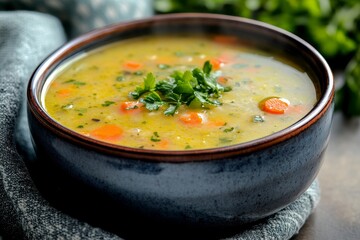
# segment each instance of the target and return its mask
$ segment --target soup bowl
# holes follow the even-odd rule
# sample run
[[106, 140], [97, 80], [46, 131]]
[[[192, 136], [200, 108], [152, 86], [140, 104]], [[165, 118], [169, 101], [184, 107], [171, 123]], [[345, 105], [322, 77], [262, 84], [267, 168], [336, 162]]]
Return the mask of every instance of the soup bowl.
[[[334, 85], [331, 71], [325, 60], [312, 46], [293, 34], [261, 22], [237, 17], [219, 15], [190, 13], [163, 15], [136, 21], [108, 26], [88, 33], [70, 41], [54, 52], [40, 64], [31, 77], [27, 90], [29, 124], [37, 159], [28, 163], [30, 171], [40, 190], [49, 201], [59, 208], [72, 215], [98, 226], [128, 237], [152, 233], [159, 236], [167, 229], [173, 228], [177, 236], [196, 231], [214, 236], [230, 229], [242, 227], [269, 216], [287, 206], [304, 193], [316, 177], [322, 164], [324, 153], [329, 139], [333, 110]], [[127, 147], [97, 140], [71, 130], [53, 119], [47, 112], [42, 99], [51, 74], [56, 71], [68, 60], [79, 54], [116, 41], [152, 34], [185, 33], [214, 33], [235, 36], [253, 47], [280, 55], [302, 67], [317, 87], [318, 101], [308, 114], [295, 123], [284, 129], [264, 137], [243, 143], [206, 149], [172, 150], [157, 150]]]

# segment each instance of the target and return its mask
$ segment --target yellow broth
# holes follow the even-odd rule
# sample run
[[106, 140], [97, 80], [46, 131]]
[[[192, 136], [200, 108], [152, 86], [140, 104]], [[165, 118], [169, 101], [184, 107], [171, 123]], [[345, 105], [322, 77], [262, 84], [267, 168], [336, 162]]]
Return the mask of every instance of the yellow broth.
[[[317, 102], [316, 90], [313, 83], [306, 73], [298, 67], [293, 66], [284, 59], [261, 52], [239, 43], [236, 39], [224, 36], [206, 36], [174, 35], [158, 36], [154, 35], [120, 41], [89, 51], [70, 60], [50, 76], [43, 97], [43, 104], [51, 117], [67, 128], [90, 137], [115, 144], [136, 148], [172, 150], [200, 149], [213, 148], [241, 143], [264, 137], [290, 126], [306, 115]], [[219, 83], [227, 87], [231, 87], [231, 91], [221, 93], [221, 106], [198, 105], [192, 106], [182, 105], [172, 117], [164, 114], [165, 105], [158, 110], [150, 111], [141, 105], [134, 107], [124, 107], [124, 102], [135, 101], [128, 95], [138, 86], [142, 86], [147, 73], [152, 72], [158, 81], [167, 79], [175, 71], [191, 70], [197, 67], [201, 68], [207, 59], [213, 64], [213, 70], [218, 76]], [[287, 100], [288, 108], [281, 114], [270, 113], [262, 109], [260, 102], [270, 97], [279, 97]], [[201, 122], [186, 121], [186, 117], [192, 114], [198, 114]]]

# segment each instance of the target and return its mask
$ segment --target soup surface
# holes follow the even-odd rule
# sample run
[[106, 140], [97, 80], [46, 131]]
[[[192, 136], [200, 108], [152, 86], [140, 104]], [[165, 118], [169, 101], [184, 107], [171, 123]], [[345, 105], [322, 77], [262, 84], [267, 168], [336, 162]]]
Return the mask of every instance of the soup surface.
[[[312, 81], [305, 72], [278, 57], [269, 55], [242, 44], [235, 38], [224, 36], [169, 35], [163, 36], [154, 35], [116, 42], [90, 51], [77, 56], [65, 63], [49, 77], [43, 96], [43, 104], [50, 116], [64, 126], [86, 136], [115, 144], [136, 148], [171, 150], [179, 150], [212, 148], [241, 143], [263, 137], [288, 127], [306, 115], [317, 102], [316, 90]], [[197, 100], [189, 101], [194, 97], [186, 99], [188, 102], [179, 103], [153, 88], [155, 83], [167, 83], [174, 88], [180, 88], [173, 83], [176, 76], [180, 76], [180, 82], [190, 84], [191, 88], [175, 97], [183, 98], [191, 93]], [[221, 92], [204, 94], [195, 88], [196, 78], [192, 74], [194, 69], [209, 77]], [[212, 68], [210, 73], [204, 73], [202, 68], [208, 60]], [[156, 98], [151, 102], [143, 100], [151, 93], [155, 93]], [[152, 82], [149, 86], [149, 77]]]

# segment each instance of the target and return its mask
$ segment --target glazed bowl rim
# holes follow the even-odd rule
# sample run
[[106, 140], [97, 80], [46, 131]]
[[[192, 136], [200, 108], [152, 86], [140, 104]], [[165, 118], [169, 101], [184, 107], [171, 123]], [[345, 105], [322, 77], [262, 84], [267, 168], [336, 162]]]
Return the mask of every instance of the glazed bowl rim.
[[[67, 42], [49, 55], [35, 70], [30, 79], [27, 90], [28, 109], [41, 124], [56, 135], [86, 148], [98, 151], [115, 156], [143, 160], [161, 162], [188, 162], [213, 160], [232, 157], [238, 155], [251, 153], [280, 143], [300, 133], [319, 120], [328, 109], [333, 101], [334, 95], [334, 82], [332, 72], [326, 61], [318, 51], [307, 42], [295, 35], [287, 31], [269, 24], [255, 20], [240, 17], [217, 14], [201, 13], [178, 13], [176, 14], [170, 14], [158, 15], [138, 20], [114, 24], [97, 29], [81, 35]], [[265, 29], [270, 31], [274, 34], [279, 34], [284, 35], [300, 46], [306, 49], [316, 58], [316, 62], [324, 68], [326, 72], [324, 75], [328, 77], [324, 92], [309, 113], [289, 127], [267, 136], [246, 142], [232, 145], [214, 148], [186, 150], [160, 150], [135, 148], [112, 144], [91, 138], [78, 133], [63, 126], [48, 115], [41, 102], [42, 89], [44, 84], [53, 70], [54, 66], [62, 63], [64, 59], [60, 60], [67, 51], [74, 53], [83, 46], [92, 42], [101, 42], [104, 36], [109, 36], [115, 31], [156, 21], [179, 20], [182, 19], [193, 19], [197, 20], [216, 19], [226, 21], [239, 22], [250, 25], [252, 27]], [[39, 86], [42, 82], [40, 94], [38, 91]]]

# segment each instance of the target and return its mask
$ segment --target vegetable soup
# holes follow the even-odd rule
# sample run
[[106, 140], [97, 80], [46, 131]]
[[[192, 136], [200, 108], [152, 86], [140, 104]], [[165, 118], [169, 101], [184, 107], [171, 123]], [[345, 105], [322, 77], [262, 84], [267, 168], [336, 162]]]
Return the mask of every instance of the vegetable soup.
[[134, 148], [169, 150], [202, 149], [219, 147], [241, 143], [264, 137], [290, 126], [305, 116], [317, 102], [316, 88], [307, 73], [280, 57], [256, 50], [233, 37], [218, 35], [155, 35], [134, 38], [109, 44], [74, 57], [62, 65], [61, 69], [53, 73], [48, 79], [42, 101], [49, 115], [62, 125], [79, 133], [99, 140]]

